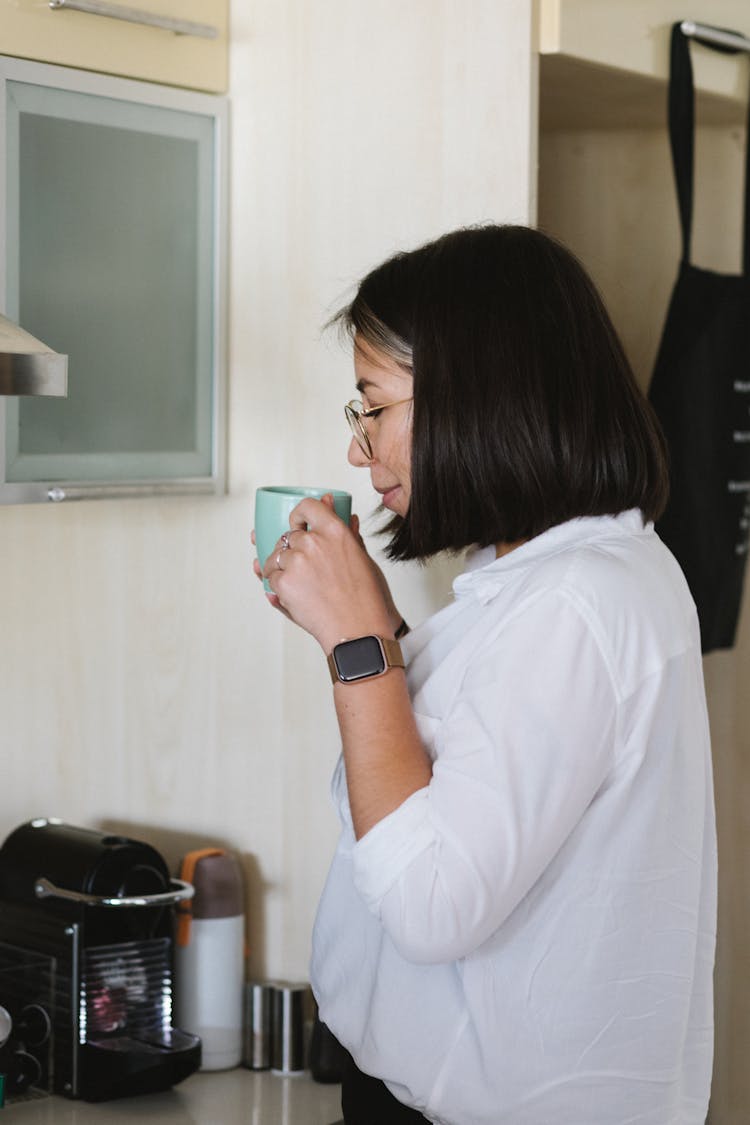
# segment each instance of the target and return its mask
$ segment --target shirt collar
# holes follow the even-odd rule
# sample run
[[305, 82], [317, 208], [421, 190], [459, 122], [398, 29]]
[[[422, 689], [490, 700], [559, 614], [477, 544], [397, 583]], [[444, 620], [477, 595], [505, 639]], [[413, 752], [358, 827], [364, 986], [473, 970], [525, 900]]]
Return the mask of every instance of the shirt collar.
[[452, 582], [455, 598], [474, 596], [483, 604], [488, 604], [514, 576], [531, 565], [562, 551], [589, 541], [607, 536], [618, 537], [642, 533], [652, 528], [651, 524], [644, 525], [640, 510], [632, 509], [613, 516], [580, 517], [552, 527], [501, 557], [496, 559], [494, 546], [473, 549], [467, 554], [465, 570]]

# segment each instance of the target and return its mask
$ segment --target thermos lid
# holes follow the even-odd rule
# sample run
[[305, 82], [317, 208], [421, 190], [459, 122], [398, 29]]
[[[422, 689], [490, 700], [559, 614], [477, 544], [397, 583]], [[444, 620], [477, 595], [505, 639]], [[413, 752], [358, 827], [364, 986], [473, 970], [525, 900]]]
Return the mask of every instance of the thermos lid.
[[195, 893], [192, 899], [182, 904], [178, 911], [177, 944], [183, 946], [189, 944], [191, 919], [211, 919], [237, 916], [243, 914], [243, 889], [241, 873], [238, 862], [232, 854], [222, 849], [206, 848], [190, 852], [183, 859], [179, 877], [194, 886]]

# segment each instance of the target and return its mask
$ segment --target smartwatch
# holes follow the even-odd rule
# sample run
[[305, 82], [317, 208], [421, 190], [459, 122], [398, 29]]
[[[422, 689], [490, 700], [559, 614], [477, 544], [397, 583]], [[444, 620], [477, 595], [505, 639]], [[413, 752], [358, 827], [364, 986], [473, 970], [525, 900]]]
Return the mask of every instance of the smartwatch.
[[391, 667], [404, 668], [404, 660], [398, 640], [369, 635], [351, 640], [345, 640], [336, 645], [328, 657], [328, 662], [332, 682], [352, 683], [385, 674]]

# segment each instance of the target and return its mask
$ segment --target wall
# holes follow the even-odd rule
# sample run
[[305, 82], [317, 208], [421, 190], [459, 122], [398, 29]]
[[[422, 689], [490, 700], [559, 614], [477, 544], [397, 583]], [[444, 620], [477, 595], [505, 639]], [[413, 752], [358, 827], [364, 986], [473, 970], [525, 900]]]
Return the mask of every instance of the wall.
[[[680, 236], [666, 129], [620, 129], [543, 132], [539, 148], [539, 225], [565, 240], [580, 256], [600, 286], [641, 385], [648, 387], [680, 253]], [[713, 748], [719, 847], [719, 925], [716, 975], [716, 1058], [710, 1120], [713, 1125], [746, 1125], [750, 1101], [750, 1074], [746, 1061], [750, 1046], [750, 990], [748, 980], [750, 909], [745, 863], [750, 846], [750, 690], [750, 599], [746, 592], [734, 650], [710, 654], [704, 661]], [[739, 272], [745, 134], [742, 128], [698, 128], [696, 143], [696, 188], [692, 261], [699, 266], [724, 272]]]
[[[347, 434], [342, 407], [354, 389], [348, 354], [320, 328], [361, 274], [399, 246], [412, 246], [455, 225], [487, 219], [528, 221], [533, 191], [531, 27], [529, 0], [478, 0], [467, 6], [440, 0], [327, 0], [314, 6], [304, 0], [233, 1], [231, 62], [231, 307], [229, 407], [229, 494], [221, 499], [102, 501], [0, 509], [0, 706], [4, 749], [0, 804], [0, 837], [33, 815], [58, 815], [71, 823], [124, 830], [155, 843], [173, 863], [187, 847], [223, 843], [242, 854], [249, 893], [250, 971], [255, 975], [305, 977], [313, 913], [337, 831], [327, 794], [338, 743], [325, 661], [313, 642], [269, 609], [251, 572], [252, 496], [259, 483], [300, 482], [351, 487], [363, 516], [374, 508], [366, 477], [346, 465]], [[446, 596], [454, 567], [445, 564], [419, 576], [407, 566], [392, 575], [400, 606], [412, 621], [426, 614]]]

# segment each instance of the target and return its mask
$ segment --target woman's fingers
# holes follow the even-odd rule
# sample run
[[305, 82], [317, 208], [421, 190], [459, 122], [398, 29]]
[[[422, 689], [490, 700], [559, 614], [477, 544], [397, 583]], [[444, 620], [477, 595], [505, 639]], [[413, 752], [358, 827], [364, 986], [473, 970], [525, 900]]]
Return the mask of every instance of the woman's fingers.
[[290, 512], [290, 529], [295, 530], [309, 530], [316, 531], [323, 530], [327, 527], [340, 525], [342, 522], [335, 512], [333, 494], [327, 494], [320, 499], [306, 497]]

